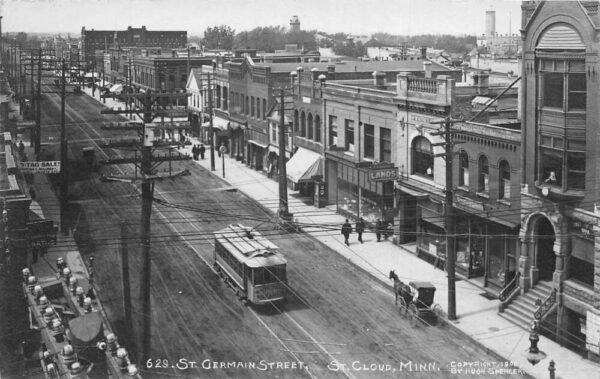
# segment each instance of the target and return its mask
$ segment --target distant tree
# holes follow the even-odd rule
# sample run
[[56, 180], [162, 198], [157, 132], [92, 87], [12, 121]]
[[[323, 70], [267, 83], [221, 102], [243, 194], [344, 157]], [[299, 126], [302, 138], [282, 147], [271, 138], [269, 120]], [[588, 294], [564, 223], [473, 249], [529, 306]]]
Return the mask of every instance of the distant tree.
[[23, 32], [18, 32], [20, 33], [17, 33], [15, 38], [17, 43], [21, 43], [21, 44], [26, 42], [28, 38], [28, 37], [27, 33]]
[[347, 38], [343, 41], [337, 41], [339, 40], [334, 41], [333, 50], [336, 54], [344, 56], [353, 57], [357, 58], [365, 55], [366, 49], [361, 41], [354, 42], [353, 38]]
[[235, 31], [229, 26], [225, 25], [218, 25], [220, 26], [208, 27], [204, 32], [204, 37], [202, 41], [204, 46], [209, 49], [219, 49], [232, 50], [235, 35]]
[[288, 32], [285, 36], [285, 40], [286, 44], [295, 44], [305, 51], [313, 51], [317, 49], [317, 43], [315, 37], [316, 31], [306, 31], [303, 30], [299, 31], [292, 31]]
[[236, 35], [234, 41], [234, 47], [239, 48], [248, 48], [268, 52], [273, 52], [278, 49], [283, 49], [286, 42], [286, 32], [284, 27], [280, 26], [269, 26], [267, 27], [258, 27], [251, 30], [242, 32]]

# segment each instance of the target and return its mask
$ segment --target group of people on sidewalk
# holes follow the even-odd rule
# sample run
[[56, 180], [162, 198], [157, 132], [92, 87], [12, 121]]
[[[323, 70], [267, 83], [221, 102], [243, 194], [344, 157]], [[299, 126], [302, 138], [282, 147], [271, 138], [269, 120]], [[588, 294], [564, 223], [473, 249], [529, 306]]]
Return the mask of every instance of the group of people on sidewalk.
[[204, 158], [206, 149], [205, 148], [203, 144], [202, 143], [199, 145], [194, 145], [192, 148], [192, 152], [193, 158], [194, 160], [198, 160], [199, 158], [203, 160]]
[[[375, 227], [377, 242], [380, 242], [382, 235], [386, 240], [388, 236], [386, 223], [381, 220], [382, 219], [377, 219]], [[341, 233], [344, 237], [344, 243], [349, 247], [349, 237], [352, 232], [353, 228], [348, 219], [346, 219], [341, 229]], [[363, 243], [362, 235], [366, 228], [366, 224], [363, 218], [360, 217], [356, 224], [354, 229], [358, 235], [358, 242]]]

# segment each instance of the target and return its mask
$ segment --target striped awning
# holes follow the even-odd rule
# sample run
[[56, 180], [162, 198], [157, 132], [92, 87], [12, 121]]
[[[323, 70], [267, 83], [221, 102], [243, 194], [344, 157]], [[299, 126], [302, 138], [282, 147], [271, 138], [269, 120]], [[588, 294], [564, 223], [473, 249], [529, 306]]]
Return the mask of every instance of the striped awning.
[[585, 50], [585, 46], [578, 32], [571, 27], [565, 24], [557, 24], [547, 29], [542, 35], [536, 47], [537, 50]]

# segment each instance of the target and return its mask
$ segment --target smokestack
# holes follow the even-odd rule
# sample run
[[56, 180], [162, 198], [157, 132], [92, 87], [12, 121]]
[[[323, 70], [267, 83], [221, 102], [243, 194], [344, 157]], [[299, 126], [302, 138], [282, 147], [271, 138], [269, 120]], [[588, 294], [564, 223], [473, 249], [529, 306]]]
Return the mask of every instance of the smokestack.
[[335, 71], [335, 65], [328, 65], [327, 70], [328, 73], [334, 73]]
[[420, 48], [421, 54], [421, 59], [425, 60], [426, 58], [427, 60], [427, 47], [422, 47]]

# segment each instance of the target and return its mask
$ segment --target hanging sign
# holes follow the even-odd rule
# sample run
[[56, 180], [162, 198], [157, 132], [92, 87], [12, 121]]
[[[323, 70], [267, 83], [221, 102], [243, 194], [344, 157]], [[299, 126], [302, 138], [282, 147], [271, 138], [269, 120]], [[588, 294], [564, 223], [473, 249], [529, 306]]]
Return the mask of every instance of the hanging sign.
[[373, 182], [382, 181], [389, 181], [396, 180], [398, 176], [398, 172], [397, 168], [391, 168], [387, 169], [383, 169], [373, 170], [369, 171], [369, 175], [368, 176], [369, 180]]
[[60, 173], [60, 161], [40, 161], [38, 162], [20, 162], [20, 170], [25, 173], [48, 173], [46, 174], [55, 173]]

